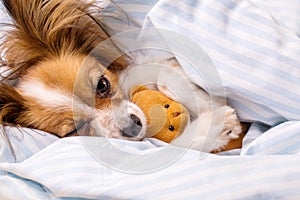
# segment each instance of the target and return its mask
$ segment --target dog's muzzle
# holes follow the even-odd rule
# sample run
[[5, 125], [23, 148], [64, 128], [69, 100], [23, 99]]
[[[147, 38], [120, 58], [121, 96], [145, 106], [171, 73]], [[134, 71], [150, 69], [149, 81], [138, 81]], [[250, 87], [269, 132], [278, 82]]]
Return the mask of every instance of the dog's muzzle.
[[146, 135], [146, 129], [147, 123], [146, 118], [144, 114], [140, 108], [136, 105], [130, 102], [126, 101], [122, 101], [117, 107], [115, 107], [114, 111], [116, 122], [118, 125], [121, 136], [128, 138], [135, 139], [144, 138]]

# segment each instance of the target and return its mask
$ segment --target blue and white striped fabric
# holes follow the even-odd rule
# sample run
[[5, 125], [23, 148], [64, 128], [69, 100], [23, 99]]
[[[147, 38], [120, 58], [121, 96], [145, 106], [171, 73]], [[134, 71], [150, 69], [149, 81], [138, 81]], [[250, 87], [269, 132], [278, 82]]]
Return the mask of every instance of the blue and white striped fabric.
[[[131, 26], [152, 26], [178, 32], [192, 39], [207, 52], [214, 63], [224, 84], [230, 103], [236, 108], [239, 115], [243, 120], [253, 122], [244, 140], [244, 144], [242, 149], [215, 155], [204, 155], [200, 152], [187, 150], [171, 163], [153, 172], [135, 174], [117, 170], [96, 159], [95, 155], [89, 152], [84, 139], [92, 141], [96, 144], [103, 144], [106, 138], [79, 137], [59, 139], [44, 133], [28, 130], [9, 128], [8, 133], [15, 132], [11, 136], [13, 145], [19, 149], [16, 153], [16, 163], [8, 150], [8, 146], [0, 140], [0, 174], [0, 199], [200, 199], [300, 199], [300, 71], [300, 54], [299, 36], [300, 0], [267, 0], [263, 1], [257, 0], [188, 0], [178, 1], [164, 0], [142, 1], [119, 0], [115, 3], [126, 11], [130, 18], [134, 18]], [[154, 151], [158, 153], [155, 160], [141, 160], [140, 165], [153, 166], [153, 163], [168, 159], [162, 150], [169, 146], [154, 139], [148, 139], [141, 142], [134, 142], [118, 140], [108, 140], [121, 148], [136, 155], [150, 154]], [[193, 74], [191, 66], [181, 63], [190, 77], [197, 83], [202, 83], [200, 76]], [[120, 164], [128, 162], [127, 158], [116, 157], [115, 162]], [[109, 150], [100, 153], [111, 155]], [[174, 152], [182, 149], [174, 147]], [[24, 131], [17, 135], [16, 131]]]
[[[108, 167], [95, 159], [82, 144], [80, 137], [59, 140], [23, 162], [15, 164], [9, 163], [1, 163], [0, 168], [8, 173], [0, 177], [1, 188], [0, 195], [1, 199], [48, 199], [64, 199], [63, 197], [94, 199], [256, 199], [298, 199], [300, 194], [299, 188], [300, 182], [299, 156], [290, 155], [228, 156], [209, 155], [201, 159], [200, 152], [189, 150], [171, 165], [166, 166], [159, 170], [151, 173], [132, 174], [118, 171]], [[148, 140], [137, 144], [129, 141], [118, 141], [121, 145], [137, 149], [137, 153], [159, 148], [155, 146], [155, 140]], [[101, 142], [105, 138], [89, 138], [92, 140]], [[119, 161], [126, 162], [126, 158]]]
[[[238, 113], [243, 120], [249, 121], [259, 121], [271, 125], [277, 124], [287, 120], [296, 120], [300, 119], [300, 61], [299, 57], [300, 51], [300, 42], [298, 36], [284, 26], [280, 26], [274, 19], [269, 10], [262, 10], [261, 6], [247, 0], [230, 0], [198, 1], [188, 0], [175, 3], [171, 1], [160, 1], [155, 7], [149, 15], [148, 18], [155, 27], [167, 29], [181, 33], [191, 38], [208, 53], [219, 73], [229, 98], [230, 102], [238, 111]], [[290, 2], [281, 1], [283, 6], [287, 4], [287, 8], [290, 8]]]
[[[0, 162], [21, 162], [25, 160], [29, 157], [46, 147], [58, 139], [56, 136], [40, 131], [25, 128], [9, 127], [4, 127], [0, 126], [0, 134], [1, 140], [0, 153], [1, 157], [0, 158]], [[7, 134], [7, 138], [3, 135]], [[9, 150], [12, 148], [14, 151]], [[11, 141], [9, 143], [5, 141]]]

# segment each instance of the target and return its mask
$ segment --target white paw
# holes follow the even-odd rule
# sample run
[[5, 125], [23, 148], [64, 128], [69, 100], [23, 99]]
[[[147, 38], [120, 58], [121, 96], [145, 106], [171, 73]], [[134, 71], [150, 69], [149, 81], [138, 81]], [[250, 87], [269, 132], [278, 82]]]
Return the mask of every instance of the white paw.
[[239, 120], [236, 114], [234, 109], [228, 106], [226, 106], [225, 116], [223, 129], [221, 135], [221, 136], [228, 137], [231, 139], [235, 139], [239, 137], [239, 135], [242, 131], [242, 128]]
[[[221, 111], [223, 112], [223, 125], [221, 133], [217, 136], [217, 140], [214, 150], [218, 150], [222, 148], [231, 140], [238, 138], [239, 136], [242, 132], [242, 127], [240, 122], [236, 114], [234, 109], [229, 106], [224, 106]], [[220, 109], [219, 111], [216, 112], [220, 112]], [[221, 114], [222, 116], [222, 113], [218, 113]]]
[[186, 147], [205, 152], [218, 151], [222, 150], [228, 142], [239, 137], [239, 135], [242, 131], [241, 125], [233, 108], [226, 106], [222, 106], [213, 111], [208, 111], [202, 114], [188, 125], [182, 135], [175, 139], [172, 143], [177, 146]]

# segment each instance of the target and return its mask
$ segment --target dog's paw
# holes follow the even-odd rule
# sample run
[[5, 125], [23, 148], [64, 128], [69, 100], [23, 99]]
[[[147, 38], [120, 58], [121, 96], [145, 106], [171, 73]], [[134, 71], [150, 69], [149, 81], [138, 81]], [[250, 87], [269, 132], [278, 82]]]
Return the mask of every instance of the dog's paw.
[[234, 109], [228, 106], [226, 106], [225, 114], [224, 123], [223, 129], [220, 136], [223, 137], [231, 139], [235, 139], [239, 137], [239, 135], [242, 131], [242, 127], [240, 122], [236, 114]]
[[225, 106], [222, 108], [223, 112], [224, 119], [223, 122], [224, 122], [223, 125], [221, 133], [217, 136], [217, 139], [216, 144], [213, 150], [214, 151], [221, 151], [228, 143], [230, 141], [238, 138], [242, 132], [243, 131], [242, 126], [236, 114], [234, 109], [229, 106]]

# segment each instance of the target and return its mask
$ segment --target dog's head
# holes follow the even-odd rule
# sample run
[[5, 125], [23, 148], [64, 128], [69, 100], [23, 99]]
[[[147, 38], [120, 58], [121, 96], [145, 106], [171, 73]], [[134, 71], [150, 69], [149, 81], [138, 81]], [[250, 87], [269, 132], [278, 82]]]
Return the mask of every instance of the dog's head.
[[62, 137], [78, 133], [86, 135], [95, 135], [131, 139], [140, 139], [144, 137], [146, 122], [144, 115], [138, 107], [123, 98], [118, 79], [121, 71], [127, 67], [123, 57], [116, 59], [107, 66], [103, 65], [113, 57], [111, 49], [104, 49], [96, 56], [89, 56], [90, 52], [101, 42], [109, 38], [106, 30], [101, 22], [101, 8], [94, 6], [92, 2], [68, 0], [2, 0], [13, 21], [13, 25], [8, 28], [1, 46], [2, 53], [4, 57], [2, 64], [9, 68], [9, 74], [6, 78], [15, 80], [15, 85], [0, 83], [0, 123], [7, 125], [15, 125], [43, 130]]

